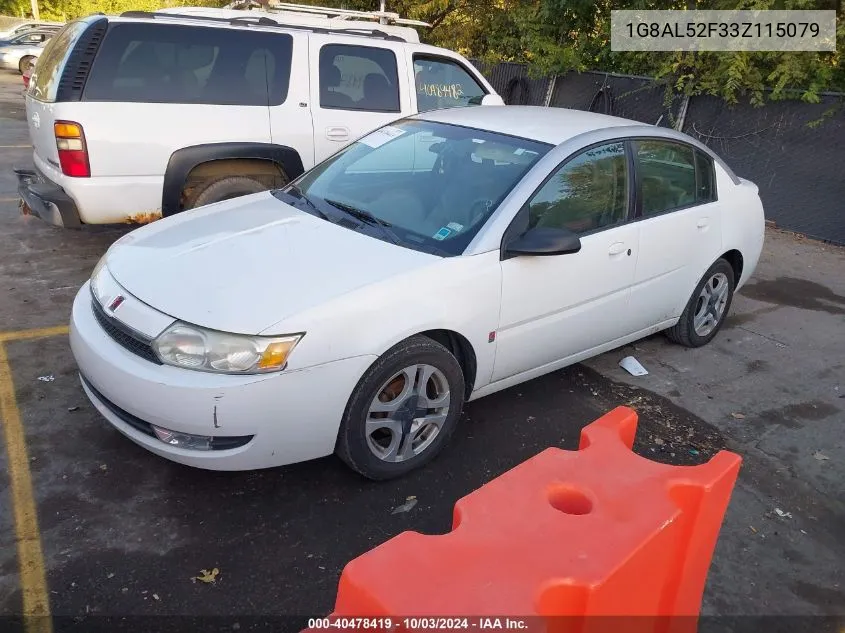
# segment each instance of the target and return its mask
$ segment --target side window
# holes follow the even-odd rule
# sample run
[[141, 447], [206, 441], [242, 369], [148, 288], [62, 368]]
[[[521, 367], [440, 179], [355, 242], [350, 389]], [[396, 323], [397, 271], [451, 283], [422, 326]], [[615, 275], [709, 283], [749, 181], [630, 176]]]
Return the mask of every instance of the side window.
[[59, 31], [49, 41], [42, 52], [30, 82], [29, 93], [33, 98], [43, 101], [51, 102], [55, 100], [60, 76], [66, 61], [76, 43], [87, 27], [87, 23], [75, 21], [69, 23]]
[[169, 103], [258, 106], [278, 105], [286, 99], [289, 84], [292, 49], [291, 35], [231, 29], [222, 29], [166, 24], [121, 23], [112, 25], [96, 58], [82, 96], [87, 101], [121, 101], [145, 103]]
[[696, 170], [696, 202], [701, 204], [715, 201], [717, 199], [716, 190], [715, 172], [712, 158], [699, 150], [695, 150]]
[[396, 55], [392, 51], [384, 48], [331, 44], [321, 47], [319, 58], [319, 70], [320, 104], [321, 108], [385, 112], [400, 112], [400, 104]]
[[683, 144], [660, 140], [643, 140], [636, 143], [635, 161], [641, 182], [642, 215], [646, 217], [688, 206], [696, 203], [696, 172], [693, 148]]
[[629, 188], [628, 165], [624, 142], [615, 142], [589, 149], [568, 160], [529, 201], [529, 227], [551, 227], [564, 228], [577, 233], [584, 233], [616, 224], [625, 220], [628, 212]]
[[437, 58], [418, 55], [414, 55], [414, 67], [417, 102], [419, 113], [435, 109], [473, 105], [479, 105], [486, 91], [465, 68], [455, 61], [444, 58]]

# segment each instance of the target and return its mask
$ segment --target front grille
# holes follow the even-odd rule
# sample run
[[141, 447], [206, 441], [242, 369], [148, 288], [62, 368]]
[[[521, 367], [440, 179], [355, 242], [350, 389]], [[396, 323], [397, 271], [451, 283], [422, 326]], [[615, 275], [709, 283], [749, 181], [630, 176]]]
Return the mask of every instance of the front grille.
[[92, 309], [96, 319], [105, 332], [116, 342], [129, 351], [157, 365], [163, 364], [153, 351], [150, 340], [144, 338], [116, 319], [107, 315], [101, 305], [96, 300], [92, 300]]

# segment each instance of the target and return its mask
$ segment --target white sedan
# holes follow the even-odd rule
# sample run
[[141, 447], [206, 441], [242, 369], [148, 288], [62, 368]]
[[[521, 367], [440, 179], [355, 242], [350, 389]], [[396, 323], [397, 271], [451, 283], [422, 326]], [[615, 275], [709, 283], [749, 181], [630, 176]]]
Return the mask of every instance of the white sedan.
[[86, 394], [102, 415], [123, 434], [154, 453], [184, 464], [221, 471], [271, 467], [336, 454], [355, 470], [373, 480], [398, 476], [427, 462], [445, 446], [466, 403], [665, 329], [671, 340], [693, 348], [710, 342], [724, 322], [734, 293], [754, 271], [764, 240], [764, 214], [756, 185], [737, 177], [709, 148], [682, 133], [597, 114], [562, 109], [507, 106], [433, 111], [395, 122], [358, 140], [281, 190], [232, 199], [170, 217], [128, 233], [111, 247], [74, 300], [70, 339]]

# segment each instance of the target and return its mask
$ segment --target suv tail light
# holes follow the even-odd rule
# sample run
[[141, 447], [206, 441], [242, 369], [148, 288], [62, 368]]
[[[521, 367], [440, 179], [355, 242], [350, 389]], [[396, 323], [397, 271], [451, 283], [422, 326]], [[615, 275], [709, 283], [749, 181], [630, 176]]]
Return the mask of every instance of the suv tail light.
[[54, 130], [62, 174], [73, 177], [90, 177], [90, 168], [84, 134], [81, 124], [68, 121], [55, 121]]

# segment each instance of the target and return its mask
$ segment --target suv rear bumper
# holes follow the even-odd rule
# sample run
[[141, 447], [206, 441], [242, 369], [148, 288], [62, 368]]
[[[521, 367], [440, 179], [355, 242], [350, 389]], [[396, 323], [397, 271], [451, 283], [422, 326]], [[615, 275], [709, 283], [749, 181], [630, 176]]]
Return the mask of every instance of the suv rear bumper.
[[17, 178], [19, 195], [34, 215], [51, 224], [66, 228], [78, 228], [82, 225], [76, 204], [70, 196], [57, 184], [48, 179], [38, 170], [16, 168], [14, 171]]

